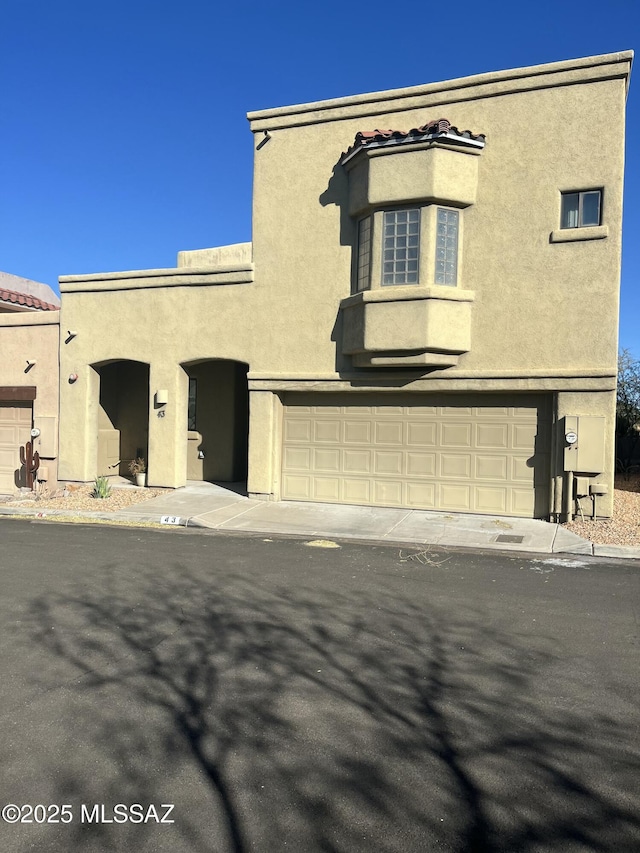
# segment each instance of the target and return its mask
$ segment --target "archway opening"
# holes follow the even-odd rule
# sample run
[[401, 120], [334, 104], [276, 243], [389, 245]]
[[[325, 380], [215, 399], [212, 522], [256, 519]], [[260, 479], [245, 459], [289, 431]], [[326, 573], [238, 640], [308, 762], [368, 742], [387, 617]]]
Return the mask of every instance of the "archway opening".
[[248, 365], [242, 362], [220, 359], [210, 359], [181, 365], [188, 375], [187, 452], [187, 480], [233, 483], [242, 483], [247, 477], [248, 443]]
[[148, 463], [149, 407], [149, 365], [131, 360], [121, 360], [95, 366], [100, 378], [98, 421], [98, 475], [107, 476], [119, 475], [129, 477], [129, 462], [141, 456]]

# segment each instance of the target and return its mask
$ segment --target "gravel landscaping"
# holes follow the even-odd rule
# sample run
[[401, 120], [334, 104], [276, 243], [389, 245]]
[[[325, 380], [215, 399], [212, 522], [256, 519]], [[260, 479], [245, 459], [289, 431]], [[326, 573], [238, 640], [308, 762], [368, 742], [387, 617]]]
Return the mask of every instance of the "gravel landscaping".
[[32, 507], [38, 510], [50, 509], [63, 510], [70, 512], [81, 511], [116, 512], [130, 506], [172, 491], [171, 489], [155, 488], [139, 488], [128, 484], [121, 486], [112, 486], [110, 496], [102, 499], [92, 497], [93, 485], [86, 485], [78, 486], [68, 485], [66, 489], [56, 492], [57, 497], [46, 491], [36, 495], [29, 493], [13, 496], [1, 504], [5, 507]]
[[640, 475], [628, 477], [619, 474], [615, 479], [614, 500], [614, 514], [612, 519], [592, 521], [587, 519], [583, 521], [580, 517], [572, 522], [562, 525], [569, 530], [593, 542], [600, 544], [618, 545], [640, 547]]

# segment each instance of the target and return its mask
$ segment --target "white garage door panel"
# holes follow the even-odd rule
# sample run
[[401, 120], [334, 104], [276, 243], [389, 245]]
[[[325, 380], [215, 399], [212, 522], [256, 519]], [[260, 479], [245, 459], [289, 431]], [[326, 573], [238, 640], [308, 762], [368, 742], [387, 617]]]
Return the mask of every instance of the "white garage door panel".
[[361, 504], [371, 504], [371, 483], [367, 480], [358, 480], [346, 477], [343, 481], [343, 490], [344, 500], [346, 503]]
[[542, 396], [507, 395], [429, 395], [428, 402], [416, 395], [357, 396], [358, 405], [351, 405], [355, 395], [289, 395], [285, 401], [283, 441], [282, 499], [365, 504], [526, 516], [543, 516], [548, 513], [549, 470], [550, 399]]
[[434, 483], [426, 482], [420, 483], [408, 482], [406, 486], [406, 505], [417, 508], [436, 509], [436, 487]]
[[21, 404], [0, 402], [0, 493], [11, 494], [16, 488], [16, 473], [20, 471], [21, 467], [19, 455], [19, 449], [29, 441], [32, 418], [32, 409], [30, 403]]

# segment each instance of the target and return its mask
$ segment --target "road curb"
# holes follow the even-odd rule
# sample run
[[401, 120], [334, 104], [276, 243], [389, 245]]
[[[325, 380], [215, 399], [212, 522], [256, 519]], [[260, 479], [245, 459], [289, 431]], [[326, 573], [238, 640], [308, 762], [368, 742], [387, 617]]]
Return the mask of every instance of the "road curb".
[[36, 511], [30, 508], [17, 507], [13, 508], [0, 507], [0, 516], [27, 518], [35, 520], [56, 520], [71, 519], [81, 521], [102, 521], [107, 522], [114, 521], [122, 523], [151, 523], [161, 525], [161, 517], [138, 514], [107, 513], [94, 511], [78, 511], [59, 509], [40, 510]]
[[[0, 506], [0, 516], [46, 521], [66, 520], [125, 524], [132, 526], [150, 524], [167, 529], [172, 527], [197, 529], [223, 533], [237, 533], [237, 531], [213, 527], [199, 520], [197, 516], [174, 517], [180, 519], [178, 523], [167, 522], [165, 516], [136, 513], [110, 513], [87, 511], [72, 511], [61, 509], [40, 510], [30, 507], [12, 507]], [[624, 546], [597, 544], [571, 533], [571, 539], [565, 535], [560, 535], [559, 539], [567, 541], [565, 545], [555, 539], [551, 553], [640, 560], [640, 548]], [[467, 543], [445, 546], [440, 542], [427, 543], [408, 540], [400, 544], [412, 547], [445, 547], [498, 551], [505, 553], [519, 550], [516, 548], [505, 549], [486, 542], [474, 544]], [[358, 541], [373, 544], [387, 544], [389, 540], [379, 537], [357, 537]], [[293, 535], [301, 537], [313, 535], [296, 531], [272, 531], [273, 535]], [[247, 530], [241, 531], [251, 535], [265, 535], [265, 530]], [[337, 534], [331, 538], [350, 540], [352, 537]], [[522, 548], [522, 552], [531, 553], [530, 549]], [[559, 534], [569, 532], [559, 530]]]
[[593, 552], [594, 556], [607, 557], [613, 557], [627, 559], [635, 559], [640, 560], [640, 548], [629, 546], [622, 546], [598, 544], [594, 543], [593, 546]]

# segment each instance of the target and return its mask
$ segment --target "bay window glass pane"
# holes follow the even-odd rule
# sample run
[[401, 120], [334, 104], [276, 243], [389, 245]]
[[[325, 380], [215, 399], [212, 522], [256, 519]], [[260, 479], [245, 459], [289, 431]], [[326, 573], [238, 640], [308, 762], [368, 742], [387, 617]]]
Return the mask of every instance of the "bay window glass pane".
[[457, 282], [457, 268], [459, 221], [459, 211], [438, 208], [437, 213], [436, 246], [435, 277], [435, 283], [440, 285], [455, 286]]
[[419, 279], [418, 258], [419, 246], [420, 210], [415, 209], [386, 211], [383, 217], [384, 243], [382, 279], [382, 285], [418, 284]]
[[371, 217], [367, 217], [359, 222], [358, 229], [358, 243], [357, 266], [356, 288], [358, 292], [370, 288], [371, 254]]

